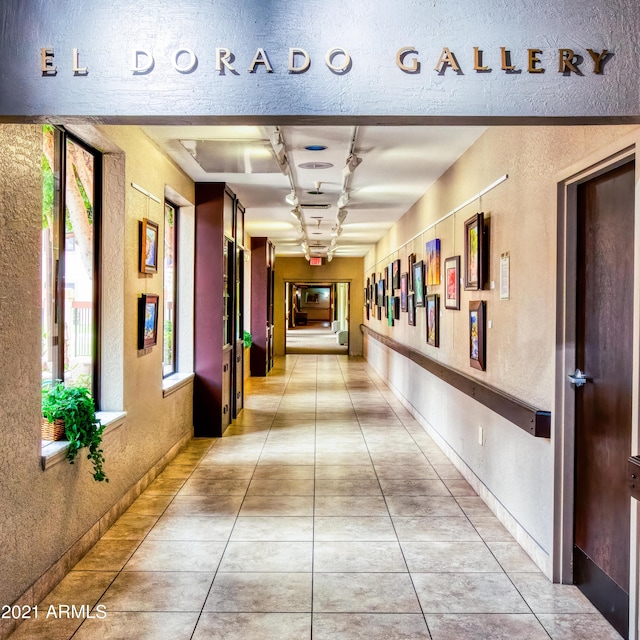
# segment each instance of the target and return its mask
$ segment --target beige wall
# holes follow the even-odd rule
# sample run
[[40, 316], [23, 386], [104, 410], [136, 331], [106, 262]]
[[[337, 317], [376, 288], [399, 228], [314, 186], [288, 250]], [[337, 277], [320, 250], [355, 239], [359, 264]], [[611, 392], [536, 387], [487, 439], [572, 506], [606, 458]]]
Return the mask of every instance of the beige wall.
[[285, 282], [306, 282], [310, 283], [337, 282], [349, 282], [351, 291], [349, 349], [352, 356], [362, 355], [362, 336], [359, 325], [363, 322], [363, 291], [364, 287], [363, 274], [363, 258], [334, 258], [331, 262], [318, 267], [311, 266], [303, 257], [297, 258], [277, 257], [275, 264], [274, 320], [275, 330], [275, 337], [274, 350], [276, 355], [283, 355], [285, 348]]
[[[374, 329], [408, 345], [449, 366], [541, 409], [552, 411], [555, 405], [557, 178], [569, 166], [632, 131], [634, 127], [498, 127], [488, 129], [387, 234], [365, 258], [365, 278], [377, 273], [394, 258], [400, 258], [405, 272], [407, 253], [416, 252], [418, 261], [424, 257], [426, 240], [441, 238], [441, 258], [464, 254], [464, 223], [471, 215], [483, 210], [490, 228], [490, 257], [489, 278], [496, 286], [482, 291], [461, 291], [461, 311], [443, 309], [444, 284], [429, 291], [441, 295], [440, 348], [426, 345], [424, 308], [416, 309], [417, 327], [408, 327], [405, 313], [393, 328], [373, 319], [367, 323]], [[365, 356], [386, 379], [508, 525], [542, 567], [550, 576], [553, 541], [554, 453], [552, 440], [536, 439], [375, 342], [366, 339]], [[471, 300], [486, 300], [488, 327], [486, 333], [486, 372], [469, 367], [468, 307]], [[403, 247], [407, 240], [507, 173], [509, 179], [484, 196]], [[510, 252], [510, 300], [499, 300], [499, 259], [502, 252]], [[483, 445], [479, 445], [479, 426], [483, 427]]]
[[[106, 363], [104, 396], [109, 406], [99, 408], [128, 412], [123, 425], [104, 436], [104, 451], [109, 484], [97, 483], [91, 478], [88, 460], [81, 459], [71, 467], [65, 460], [42, 471], [40, 464], [40, 350], [41, 332], [40, 285], [41, 177], [42, 135], [40, 126], [0, 126], [0, 198], [4, 205], [0, 220], [0, 347], [0, 414], [3, 418], [0, 434], [0, 567], [0, 604], [10, 604], [61, 558], [52, 576], [61, 577], [72, 561], [64, 553], [97, 523], [175, 444], [192, 432], [192, 393], [191, 384], [163, 399], [160, 345], [148, 355], [139, 356], [136, 343], [137, 296], [144, 292], [162, 294], [162, 274], [144, 277], [138, 273], [138, 220], [146, 216], [162, 224], [163, 208], [129, 186], [134, 181], [162, 200], [166, 184], [193, 203], [193, 184], [136, 128], [82, 128], [89, 142], [106, 151], [105, 201], [103, 279], [109, 298], [103, 301], [104, 322], [103, 355]], [[48, 585], [39, 582], [25, 598], [44, 596]]]

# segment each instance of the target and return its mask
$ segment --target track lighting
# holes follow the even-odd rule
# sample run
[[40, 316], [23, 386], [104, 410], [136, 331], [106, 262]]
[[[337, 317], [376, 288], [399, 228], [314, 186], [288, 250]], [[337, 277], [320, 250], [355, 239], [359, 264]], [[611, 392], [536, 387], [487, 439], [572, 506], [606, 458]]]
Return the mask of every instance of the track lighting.
[[346, 164], [343, 170], [343, 176], [346, 177], [353, 173], [362, 161], [362, 158], [359, 157], [352, 153], [347, 159]]
[[299, 221], [301, 222], [302, 220], [302, 218], [300, 210], [296, 207], [297, 208], [291, 209], [291, 215]]
[[337, 215], [336, 214], [336, 219], [339, 225], [342, 225], [347, 216], [348, 211], [346, 209], [342, 208], [340, 210], [339, 208]]
[[327, 255], [327, 262], [331, 262], [333, 258], [333, 254], [332, 252], [328, 252]]
[[286, 175], [289, 173], [289, 163], [286, 154], [286, 150], [280, 130], [276, 128], [270, 135], [270, 140], [276, 161], [279, 166], [281, 172]]
[[295, 190], [292, 189], [292, 190], [285, 198], [286, 203], [293, 207], [297, 207], [299, 203], [299, 201], [295, 193]]
[[340, 208], [345, 208], [348, 203], [350, 198], [348, 192], [344, 191], [343, 191], [339, 197], [337, 201], [337, 207]]

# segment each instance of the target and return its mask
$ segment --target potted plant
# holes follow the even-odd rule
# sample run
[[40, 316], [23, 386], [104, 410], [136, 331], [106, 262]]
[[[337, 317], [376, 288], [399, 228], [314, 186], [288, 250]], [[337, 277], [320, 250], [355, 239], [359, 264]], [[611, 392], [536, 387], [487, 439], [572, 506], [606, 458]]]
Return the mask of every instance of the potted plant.
[[93, 462], [93, 476], [96, 481], [108, 481], [102, 466], [105, 460], [101, 449], [102, 435], [104, 428], [96, 417], [94, 402], [88, 389], [84, 387], [66, 387], [60, 381], [48, 389], [43, 389], [42, 406], [42, 416], [49, 424], [60, 420], [64, 421], [64, 433], [69, 443], [67, 458], [73, 465], [76, 456], [81, 448], [88, 447], [87, 458]]

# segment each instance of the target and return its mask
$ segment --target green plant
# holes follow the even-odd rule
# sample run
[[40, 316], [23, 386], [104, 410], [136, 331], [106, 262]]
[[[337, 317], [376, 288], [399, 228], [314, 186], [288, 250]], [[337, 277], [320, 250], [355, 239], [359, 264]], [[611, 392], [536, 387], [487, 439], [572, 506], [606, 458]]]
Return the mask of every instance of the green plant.
[[96, 417], [94, 402], [87, 387], [66, 387], [60, 381], [49, 388], [43, 388], [42, 397], [42, 414], [50, 422], [59, 419], [64, 420], [66, 437], [69, 442], [69, 447], [66, 458], [73, 464], [79, 450], [84, 447], [88, 448], [87, 459], [92, 461], [94, 470], [93, 476], [96, 481], [109, 481], [103, 470], [104, 457], [101, 445], [104, 427]]
[[244, 347], [246, 348], [250, 348], [252, 344], [252, 339], [251, 335], [248, 331], [244, 331], [243, 337], [244, 343]]

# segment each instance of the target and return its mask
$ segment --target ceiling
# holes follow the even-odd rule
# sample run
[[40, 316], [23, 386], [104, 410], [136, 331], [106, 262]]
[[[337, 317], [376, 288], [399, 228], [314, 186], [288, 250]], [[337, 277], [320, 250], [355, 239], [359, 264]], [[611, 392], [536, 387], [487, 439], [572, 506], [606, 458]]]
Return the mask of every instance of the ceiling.
[[[271, 127], [237, 126], [143, 126], [146, 134], [196, 182], [227, 182], [245, 208], [245, 230], [251, 236], [267, 236], [275, 243], [277, 255], [340, 257], [364, 256], [389, 229], [486, 129], [480, 127], [350, 126], [293, 126]], [[343, 171], [352, 152], [361, 162], [349, 175]], [[292, 187], [298, 200], [297, 208], [287, 203], [285, 198], [291, 195]], [[342, 192], [347, 192], [348, 202], [341, 211], [337, 205]], [[320, 150], [308, 150], [312, 144], [327, 148]], [[291, 212], [293, 208], [302, 224]]]

